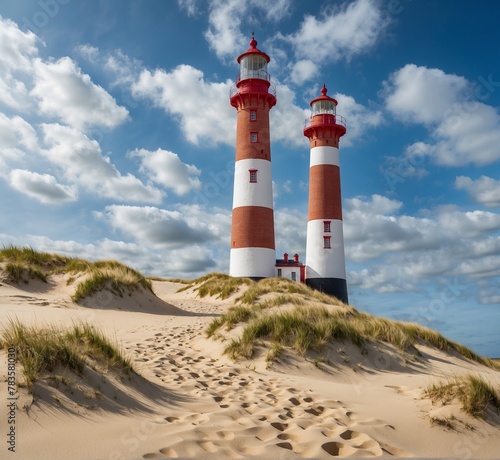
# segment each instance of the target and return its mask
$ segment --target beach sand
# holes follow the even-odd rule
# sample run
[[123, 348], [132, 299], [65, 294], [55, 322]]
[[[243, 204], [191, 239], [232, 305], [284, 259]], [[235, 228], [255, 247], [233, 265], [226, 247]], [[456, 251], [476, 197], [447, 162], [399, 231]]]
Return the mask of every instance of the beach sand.
[[[5, 326], [11, 318], [36, 326], [53, 325], [64, 327], [81, 322], [95, 325], [113, 341], [117, 341], [131, 358], [137, 373], [123, 379], [111, 372], [107, 374], [87, 370], [82, 376], [68, 375], [69, 382], [53, 385], [48, 378], [35, 384], [32, 394], [20, 387], [17, 403], [15, 453], [7, 451], [7, 350], [0, 350], [0, 432], [4, 438], [0, 444], [0, 458], [39, 459], [108, 459], [175, 458], [232, 459], [255, 457], [277, 459], [351, 457], [500, 458], [500, 417], [492, 412], [485, 421], [466, 415], [455, 402], [441, 407], [422, 396], [422, 389], [443, 378], [470, 372], [481, 375], [500, 388], [500, 372], [456, 356], [427, 347], [419, 346], [423, 359], [408, 364], [393, 350], [381, 344], [374, 344], [366, 355], [351, 344], [334, 344], [329, 351], [337, 365], [327, 366], [288, 352], [270, 367], [263, 358], [233, 362], [222, 353], [224, 342], [207, 339], [203, 331], [213, 318], [224, 312], [234, 303], [234, 299], [199, 298], [193, 290], [177, 293], [182, 284], [158, 281], [152, 282], [155, 294], [143, 292], [120, 298], [109, 292], [100, 292], [78, 305], [71, 300], [72, 287], [64, 275], [52, 276], [49, 284], [34, 281], [19, 286], [2, 283], [0, 287], [0, 323]], [[449, 420], [449, 426], [437, 424], [435, 420]], [[17, 378], [21, 380], [21, 371], [18, 367]]]

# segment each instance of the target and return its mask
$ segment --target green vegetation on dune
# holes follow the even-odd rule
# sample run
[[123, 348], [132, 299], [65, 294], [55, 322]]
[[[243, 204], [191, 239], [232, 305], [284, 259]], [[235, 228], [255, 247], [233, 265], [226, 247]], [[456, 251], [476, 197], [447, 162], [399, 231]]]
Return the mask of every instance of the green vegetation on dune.
[[123, 296], [123, 288], [133, 289], [140, 287], [146, 290], [152, 290], [152, 286], [151, 281], [147, 279], [139, 272], [115, 261], [99, 261], [91, 264], [88, 270], [90, 276], [78, 284], [72, 297], [75, 303], [105, 288], [109, 288], [114, 293], [119, 296]]
[[102, 332], [87, 324], [76, 325], [66, 330], [59, 329], [54, 326], [48, 327], [31, 327], [24, 325], [18, 321], [10, 321], [0, 336], [0, 348], [15, 347], [17, 359], [22, 366], [25, 383], [29, 388], [44, 372], [55, 372], [59, 366], [64, 369], [68, 369], [81, 375], [90, 359], [95, 362], [104, 361], [105, 365], [127, 373], [133, 371], [131, 360], [124, 356], [123, 352], [106, 338]]
[[496, 389], [482, 377], [478, 375], [468, 374], [467, 375], [459, 376], [447, 381], [434, 384], [424, 390], [424, 395], [430, 397], [434, 403], [439, 401], [443, 405], [449, 404], [456, 399], [460, 402], [463, 410], [472, 416], [484, 418], [488, 405], [500, 411], [500, 388]]
[[236, 292], [237, 292], [240, 287], [246, 285], [250, 285], [255, 282], [247, 278], [235, 278], [225, 274], [219, 273], [212, 273], [196, 279], [192, 281], [184, 287], [180, 288], [177, 292], [182, 292], [192, 288], [198, 291], [199, 297], [214, 296], [222, 300], [226, 299]]
[[[335, 298], [314, 290], [305, 285], [282, 278], [265, 279], [257, 282], [249, 282], [220, 275], [208, 275], [199, 283], [194, 283], [197, 288], [216, 285], [217, 289], [207, 292], [211, 295], [229, 291], [234, 292], [234, 286], [247, 285], [247, 289], [235, 300], [235, 305], [229, 308], [227, 312], [211, 322], [205, 331], [208, 337], [221, 338], [223, 328], [227, 331], [241, 325], [241, 332], [237, 337], [231, 338], [224, 351], [233, 359], [240, 357], [251, 358], [258, 346], [267, 347], [270, 351], [268, 355], [276, 357], [283, 347], [289, 347], [301, 355], [310, 350], [319, 352], [329, 343], [337, 341], [348, 341], [360, 347], [370, 341], [390, 344], [403, 352], [410, 351], [416, 352], [415, 345], [424, 344], [447, 352], [454, 351], [467, 358], [496, 369], [500, 369], [499, 362], [481, 357], [466, 347], [444, 337], [438, 332], [414, 323], [408, 323], [376, 317], [359, 311]], [[229, 287], [224, 286], [225, 281], [229, 283]]]
[[[124, 288], [132, 289], [140, 287], [147, 290], [152, 290], [151, 281], [147, 279], [139, 272], [115, 260], [107, 260], [91, 262], [82, 259], [68, 257], [50, 253], [39, 252], [27, 247], [20, 248], [11, 246], [0, 249], [0, 261], [4, 266], [4, 270], [9, 281], [17, 283], [27, 282], [31, 279], [36, 279], [47, 282], [51, 275], [68, 273], [72, 275], [84, 274], [88, 275], [85, 280], [80, 282], [76, 287], [73, 300], [78, 301], [105, 288], [109, 288], [116, 294], [122, 296]], [[72, 277], [67, 283], [72, 282]]]

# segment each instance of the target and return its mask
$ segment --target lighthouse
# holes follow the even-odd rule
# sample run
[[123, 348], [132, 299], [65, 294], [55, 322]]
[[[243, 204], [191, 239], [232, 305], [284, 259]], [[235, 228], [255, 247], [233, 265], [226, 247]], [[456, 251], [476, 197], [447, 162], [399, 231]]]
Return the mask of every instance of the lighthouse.
[[306, 283], [313, 288], [334, 296], [343, 301], [348, 303], [343, 234], [339, 154], [339, 140], [346, 132], [346, 126], [344, 118], [336, 114], [337, 101], [327, 95], [327, 89], [324, 84], [320, 96], [311, 101], [312, 115], [304, 124], [304, 135], [310, 140], [310, 162], [308, 216], [306, 248]]
[[252, 34], [250, 48], [238, 57], [239, 71], [236, 82], [230, 93], [230, 103], [237, 111], [237, 118], [234, 185], [230, 258], [230, 275], [236, 277], [248, 277], [255, 280], [275, 276], [275, 244], [269, 118], [270, 109], [276, 104], [276, 92], [266, 68], [271, 58], [257, 48], [257, 42]]

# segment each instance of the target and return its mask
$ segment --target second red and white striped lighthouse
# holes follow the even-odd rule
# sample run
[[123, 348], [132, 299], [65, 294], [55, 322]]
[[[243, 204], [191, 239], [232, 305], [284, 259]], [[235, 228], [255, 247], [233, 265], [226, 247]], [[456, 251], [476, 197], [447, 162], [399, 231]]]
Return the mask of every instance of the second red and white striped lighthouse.
[[312, 115], [306, 122], [304, 128], [304, 135], [310, 139], [310, 161], [309, 194], [306, 252], [306, 283], [313, 288], [334, 296], [348, 304], [344, 248], [339, 159], [339, 140], [346, 132], [346, 124], [344, 118], [336, 114], [337, 101], [327, 95], [327, 89], [324, 84], [320, 96], [311, 101]]
[[235, 87], [231, 89], [230, 102], [237, 110], [236, 155], [234, 183], [230, 261], [230, 275], [236, 277], [248, 277], [255, 280], [275, 276], [275, 242], [270, 141], [269, 118], [270, 109], [276, 104], [276, 95], [266, 68], [270, 60], [268, 55], [257, 49], [257, 42], [252, 36], [249, 49], [237, 58], [240, 68]]

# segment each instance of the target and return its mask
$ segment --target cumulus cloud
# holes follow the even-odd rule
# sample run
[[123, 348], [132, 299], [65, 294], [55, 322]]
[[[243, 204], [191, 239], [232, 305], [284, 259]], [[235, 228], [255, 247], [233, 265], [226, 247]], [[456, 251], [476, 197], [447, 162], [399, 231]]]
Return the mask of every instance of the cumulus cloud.
[[23, 109], [29, 105], [28, 91], [25, 82], [20, 79], [20, 74], [29, 74], [31, 70], [31, 61], [38, 53], [37, 45], [38, 39], [36, 35], [30, 31], [24, 32], [19, 29], [16, 23], [8, 19], [3, 19], [0, 15], [0, 102], [14, 109]]
[[375, 0], [357, 0], [353, 2], [345, 3], [339, 7], [326, 7], [320, 16], [306, 15], [297, 31], [292, 34], [282, 37], [292, 45], [299, 65], [299, 71], [292, 75], [292, 80], [301, 83], [315, 76], [319, 72], [319, 67], [315, 69], [306, 63], [308, 59], [316, 63], [327, 63], [345, 59], [349, 60], [354, 56], [368, 51], [377, 43], [391, 21], [388, 15], [384, 15], [379, 2]]
[[83, 73], [73, 60], [67, 56], [53, 62], [45, 62], [40, 59], [34, 61], [35, 84], [30, 94], [37, 98], [41, 113], [58, 118], [63, 122], [80, 129], [96, 125], [111, 128], [115, 127], [128, 119], [128, 113], [127, 109], [118, 105], [113, 97], [100, 86], [93, 83], [89, 75]]
[[306, 235], [307, 225], [307, 215], [297, 210], [285, 208], [276, 209], [274, 217], [275, 222], [277, 258], [281, 258], [284, 252], [292, 255], [298, 252], [301, 260], [305, 260]]
[[307, 149], [308, 142], [303, 133], [303, 128], [304, 120], [310, 116], [310, 110], [300, 108], [295, 101], [296, 97], [295, 93], [290, 87], [285, 84], [279, 84], [278, 103], [270, 112], [270, 126], [272, 141], [280, 141], [284, 143], [298, 147], [304, 147]]
[[147, 175], [155, 182], [160, 184], [172, 190], [178, 195], [184, 195], [193, 190], [199, 190], [201, 187], [201, 183], [198, 177], [202, 173], [196, 166], [183, 163], [177, 154], [166, 150], [160, 149], [153, 152], [145, 149], [136, 149], [128, 154], [133, 157], [139, 157], [141, 161], [140, 171]]
[[487, 207], [500, 207], [500, 181], [494, 179], [487, 176], [481, 176], [478, 180], [473, 180], [469, 177], [463, 176], [458, 176], [455, 181], [455, 188], [467, 191], [471, 197], [475, 202], [480, 203]]
[[61, 168], [63, 174], [67, 180], [83, 187], [89, 191], [96, 193], [102, 197], [125, 201], [152, 203], [160, 203], [163, 197], [163, 192], [149, 184], [144, 184], [132, 174], [122, 175], [111, 162], [109, 158], [103, 156], [99, 144], [94, 140], [89, 139], [85, 134], [76, 129], [58, 124], [41, 124], [44, 140], [48, 147], [41, 152], [53, 163]]
[[478, 210], [472, 211], [463, 211], [453, 206], [444, 206], [427, 212], [422, 216], [412, 216], [401, 214], [403, 207], [402, 202], [377, 195], [369, 197], [360, 197], [346, 200], [344, 207], [344, 230], [346, 257], [349, 264], [356, 266], [360, 264], [361, 268], [350, 271], [348, 276], [351, 286], [360, 286], [382, 292], [406, 292], [418, 290], [420, 285], [432, 282], [439, 278], [462, 277], [465, 283], [473, 284], [499, 275], [500, 227], [500, 214]]
[[[254, 22], [259, 22], [258, 17], [263, 14], [266, 20], [276, 22], [289, 15], [291, 0], [276, 0], [270, 3], [266, 0], [249, 0], [242, 2], [239, 0], [214, 0], [210, 3], [209, 12], [209, 26], [205, 33], [205, 37], [209, 45], [221, 60], [226, 61], [235, 59], [235, 50], [244, 50], [248, 48], [248, 44], [250, 37], [248, 33], [244, 35], [241, 31], [241, 24], [243, 20], [246, 24]], [[188, 6], [192, 6], [194, 2], [185, 0], [182, 2]]]
[[353, 97], [341, 93], [337, 93], [333, 96], [338, 102], [338, 114], [346, 118], [347, 128], [347, 132], [340, 142], [345, 147], [353, 145], [354, 141], [360, 139], [365, 135], [369, 128], [378, 127], [383, 121], [383, 116], [381, 111], [373, 108], [367, 107], [355, 101]]
[[318, 72], [318, 68], [317, 64], [312, 61], [308, 59], [302, 59], [295, 62], [290, 65], [291, 69], [291, 75], [290, 77], [292, 82], [297, 85], [300, 85], [314, 77]]
[[0, 112], [0, 168], [5, 169], [8, 162], [19, 160], [29, 151], [36, 151], [38, 147], [38, 140], [36, 132], [30, 124], [22, 118], [18, 116], [9, 117]]
[[228, 102], [230, 81], [223, 83], [212, 83], [205, 80], [203, 72], [188, 65], [181, 65], [169, 72], [159, 69], [152, 72], [148, 70], [143, 70], [139, 78], [131, 87], [133, 96], [151, 101], [154, 105], [179, 118], [182, 131], [188, 140], [195, 144], [205, 141], [234, 145], [235, 139], [235, 118], [234, 110]]
[[229, 246], [229, 238], [230, 218], [228, 212], [215, 211], [211, 213], [196, 206], [179, 206], [175, 209], [169, 210], [153, 207], [125, 206], [113, 205], [107, 207], [103, 217], [112, 228], [147, 245], [160, 248], [177, 249], [190, 245], [200, 245], [206, 243], [219, 241], [226, 239]]
[[444, 115], [457, 101], [458, 95], [464, 95], [468, 87], [468, 83], [466, 79], [460, 76], [447, 74], [439, 69], [430, 69], [426, 67], [408, 64], [392, 74], [386, 85], [387, 96], [385, 101], [387, 109], [400, 119], [420, 123], [433, 123], [440, 122]]
[[398, 119], [405, 122], [424, 124], [429, 130], [434, 142], [426, 144], [428, 156], [438, 164], [450, 166], [460, 166], [469, 164], [482, 165], [490, 164], [499, 160], [500, 128], [500, 116], [494, 108], [476, 100], [477, 87], [461, 76], [447, 74], [441, 70], [408, 64], [392, 74], [384, 86], [385, 107]]
[[41, 174], [27, 170], [15, 169], [10, 172], [9, 177], [11, 186], [18, 191], [45, 204], [58, 204], [76, 201], [78, 196], [77, 187], [59, 184], [54, 176], [47, 174]]

